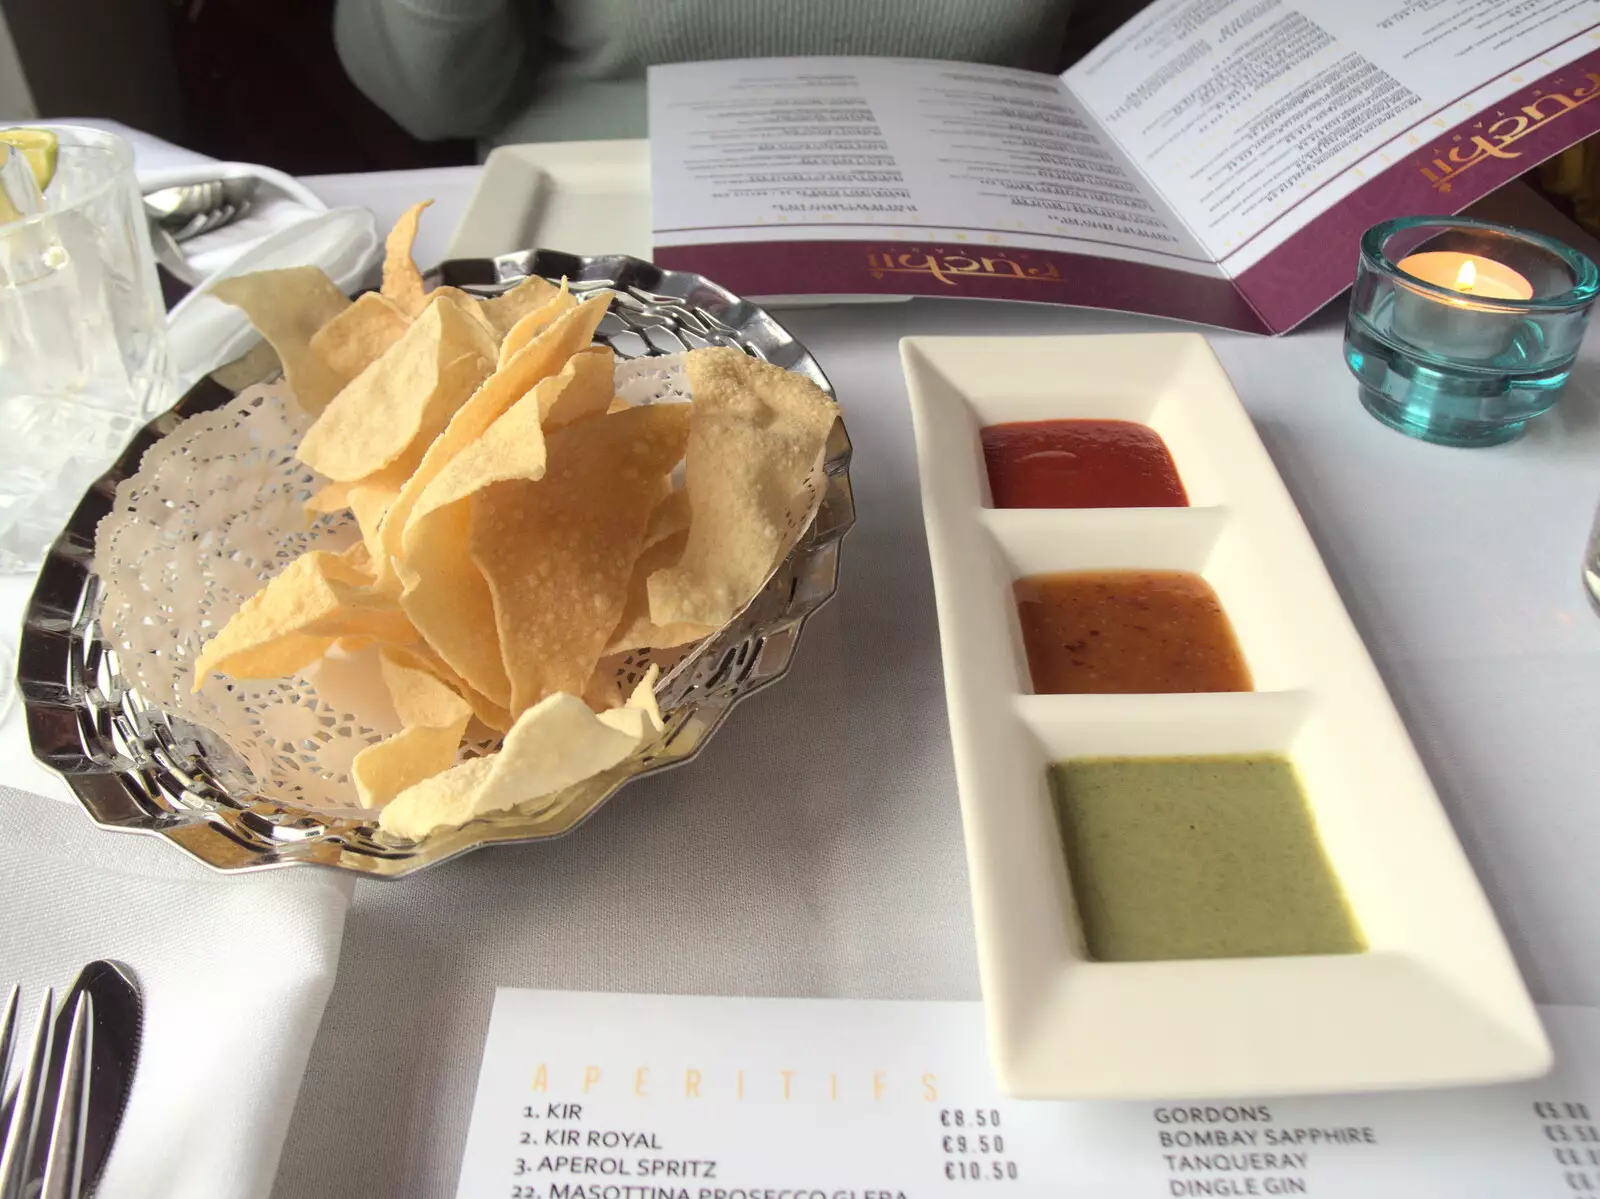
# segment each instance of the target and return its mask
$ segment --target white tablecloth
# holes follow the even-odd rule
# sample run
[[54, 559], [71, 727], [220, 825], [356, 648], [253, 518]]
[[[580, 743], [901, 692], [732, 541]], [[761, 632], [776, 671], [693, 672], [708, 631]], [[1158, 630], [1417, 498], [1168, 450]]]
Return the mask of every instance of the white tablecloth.
[[[842, 401], [857, 452], [852, 472], [860, 519], [845, 546], [840, 596], [810, 624], [790, 679], [744, 705], [694, 765], [628, 789], [573, 837], [550, 844], [488, 851], [400, 884], [358, 883], [338, 975], [280, 1168], [276, 1199], [452, 1196], [494, 985], [754, 995], [972, 998], [978, 985], [913, 445], [896, 341], [909, 333], [1029, 334], [1150, 330], [1167, 323], [1124, 316], [948, 301], [788, 312], [782, 319], [822, 362]], [[1396, 435], [1364, 414], [1340, 356], [1341, 304], [1278, 340], [1208, 333], [1290, 487], [1411, 730], [1540, 1002], [1600, 1004], [1600, 621], [1586, 607], [1577, 565], [1600, 490], [1600, 336], [1592, 337], [1560, 408], [1516, 445], [1490, 451], [1445, 450]], [[437, 258], [471, 189], [468, 170], [311, 180], [328, 203], [368, 203], [383, 225], [418, 195], [435, 195], [417, 257]]]
[[[790, 679], [743, 706], [694, 765], [630, 788], [574, 836], [550, 844], [489, 850], [400, 884], [358, 883], [345, 932], [343, 957], [281, 1163], [275, 1199], [452, 1197], [494, 986], [756, 995], [974, 998], [978, 987], [913, 446], [896, 344], [907, 333], [1033, 334], [1146, 330], [1173, 326], [1128, 316], [945, 301], [789, 312], [782, 319], [816, 355], [837, 388], [857, 451], [852, 474], [860, 520], [845, 546], [840, 596], [810, 624]], [[1363, 413], [1339, 354], [1342, 305], [1285, 339], [1208, 333], [1289, 485], [1397, 701], [1540, 1002], [1600, 1004], [1600, 630], [1578, 586], [1578, 560], [1600, 489], [1600, 336], [1592, 337], [1560, 408], [1517, 445], [1489, 451], [1446, 450], [1397, 436]], [[366, 204], [384, 227], [418, 196], [435, 196], [416, 251], [420, 262], [436, 261], [465, 205], [476, 171], [455, 168], [308, 180], [329, 205]], [[19, 610], [27, 586], [0, 579], [0, 618]], [[41, 771], [0, 782], [62, 794]], [[21, 736], [15, 713], [0, 725], [0, 741]]]

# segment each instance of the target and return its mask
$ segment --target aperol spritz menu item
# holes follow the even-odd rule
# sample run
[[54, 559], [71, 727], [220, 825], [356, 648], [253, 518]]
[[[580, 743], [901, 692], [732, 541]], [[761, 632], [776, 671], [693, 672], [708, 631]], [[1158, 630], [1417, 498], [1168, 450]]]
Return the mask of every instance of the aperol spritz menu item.
[[1156, 0], [1060, 77], [980, 64], [858, 57], [764, 59], [665, 65], [649, 71], [655, 258], [664, 265], [696, 270], [745, 295], [940, 295], [1031, 300], [1143, 311], [1255, 331], [1285, 331], [1351, 283], [1360, 232], [1380, 219], [1460, 209], [1600, 128], [1600, 15], [1592, 4], [1560, 0], [1340, 0]]
[[1369, 1199], [1449, 1194], [1454, 1199], [1585, 1196], [1600, 1191], [1600, 1009], [1566, 1007], [1540, 1009], [1556, 1051], [1556, 1072], [1536, 1082], [1482, 1088], [1292, 1099], [1077, 1102], [1019, 1101], [999, 1095], [987, 1070], [981, 1005], [975, 1002], [802, 1000], [605, 994], [502, 989], [496, 995], [457, 1194], [459, 1199], [932, 1199], [960, 1196], [1026, 1199], [1075, 1195], [1174, 1197], [1292, 1195]]

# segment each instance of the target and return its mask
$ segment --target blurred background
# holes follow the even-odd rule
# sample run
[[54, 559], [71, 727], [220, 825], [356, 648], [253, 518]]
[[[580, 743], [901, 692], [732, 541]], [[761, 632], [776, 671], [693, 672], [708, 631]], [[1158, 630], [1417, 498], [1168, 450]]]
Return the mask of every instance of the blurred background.
[[476, 161], [472, 141], [422, 142], [412, 137], [351, 84], [337, 57], [332, 36], [334, 0], [0, 0], [0, 124], [36, 118], [100, 117], [115, 120], [214, 157], [267, 164], [297, 175], [463, 164]]
[[[298, 176], [471, 164], [487, 149], [467, 138], [426, 141], [414, 137], [352, 84], [334, 47], [334, 0], [0, 0], [0, 126], [39, 118], [98, 117], [112, 119], [213, 157], [265, 164]], [[1600, 233], [1600, 141], [1571, 149], [1528, 176], [1547, 198], [1589, 230]], [[1068, 13], [1058, 71], [1142, 7], [1144, 0], [1081, 0], [1062, 6]], [[619, 135], [561, 126], [560, 113], [545, 111], [529, 132], [501, 131], [504, 141]], [[548, 25], [557, 0], [526, 0], [529, 21]], [[536, 106], [560, 109], [564, 98], [558, 92]]]

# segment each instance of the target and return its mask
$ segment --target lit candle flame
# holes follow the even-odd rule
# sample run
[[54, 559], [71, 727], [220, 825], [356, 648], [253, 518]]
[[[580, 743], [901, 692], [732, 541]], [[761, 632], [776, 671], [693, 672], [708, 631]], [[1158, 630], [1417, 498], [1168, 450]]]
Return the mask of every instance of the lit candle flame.
[[1475, 288], [1477, 272], [1473, 260], [1469, 258], [1462, 262], [1454, 284], [1456, 291], [1469, 292]]

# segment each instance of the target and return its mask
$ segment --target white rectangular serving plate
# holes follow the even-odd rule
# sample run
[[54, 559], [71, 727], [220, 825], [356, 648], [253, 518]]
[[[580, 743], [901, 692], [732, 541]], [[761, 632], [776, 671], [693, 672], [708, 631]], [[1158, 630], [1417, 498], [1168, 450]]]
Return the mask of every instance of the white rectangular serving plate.
[[535, 248], [546, 248], [581, 255], [627, 254], [649, 262], [652, 253], [648, 140], [642, 139], [505, 145], [490, 152], [468, 205], [447, 250], [447, 258], [479, 258]]
[[[626, 254], [647, 262], [653, 259], [650, 195], [649, 142], [645, 139], [516, 144], [497, 147], [488, 156], [467, 207], [446, 250], [447, 259], [482, 258], [542, 247], [584, 256]], [[743, 297], [773, 308], [802, 308], [840, 304], [905, 302], [910, 296], [765, 295]]]
[[[1550, 1047], [1497, 923], [1388, 695], [1254, 427], [1203, 336], [1184, 334], [1018, 338], [906, 338], [900, 343], [915, 430], [992, 1062], [1000, 1087], [1017, 1097], [1154, 1099], [1275, 1095], [1488, 1083], [1537, 1076], [1551, 1067]], [[1275, 752], [1295, 762], [1324, 846], [1370, 947], [1366, 954], [1112, 963], [1087, 958], [1046, 773], [1049, 763], [1074, 757]], [[1259, 690], [1232, 694], [1033, 695], [1012, 592], [1013, 579], [1036, 572], [1119, 568], [1194, 570], [1213, 585], [1232, 623]], [[999, 422], [1073, 418], [1123, 419], [1151, 425], [1166, 441], [1190, 497], [1190, 508], [995, 510], [990, 503], [979, 429]]]

